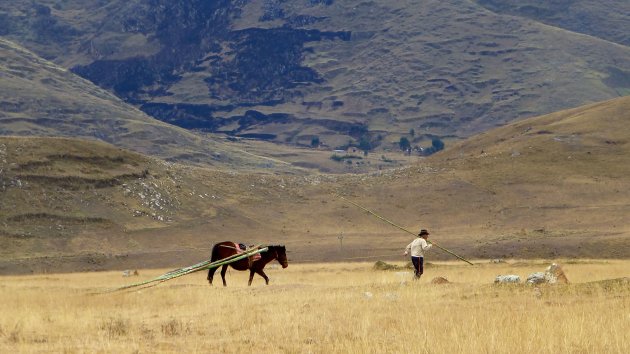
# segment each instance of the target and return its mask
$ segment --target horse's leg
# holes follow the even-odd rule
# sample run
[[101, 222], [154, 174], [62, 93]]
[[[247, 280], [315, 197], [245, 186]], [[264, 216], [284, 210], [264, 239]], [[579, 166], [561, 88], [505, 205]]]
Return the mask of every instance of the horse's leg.
[[213, 279], [214, 274], [217, 268], [215, 267], [208, 269], [208, 275], [207, 280], [208, 280], [210, 285], [212, 285]]
[[248, 286], [251, 286], [252, 282], [255, 272], [255, 270], [254, 269], [250, 269], [250, 274], [249, 279]]
[[267, 286], [269, 283], [269, 279], [265, 273], [264, 273], [263, 269], [256, 269], [255, 272], [261, 276], [262, 277], [263, 277]]
[[222, 266], [221, 275], [224, 287], [226, 287], [227, 286], [225, 278], [226, 270], [227, 272], [228, 265], [224, 265]]

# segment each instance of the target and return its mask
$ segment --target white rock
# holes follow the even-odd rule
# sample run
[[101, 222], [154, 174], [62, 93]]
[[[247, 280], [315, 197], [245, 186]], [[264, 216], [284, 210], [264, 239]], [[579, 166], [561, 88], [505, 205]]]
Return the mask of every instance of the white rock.
[[494, 283], [520, 283], [520, 276], [516, 275], [500, 275], [496, 277]]
[[545, 273], [541, 272], [537, 272], [529, 275], [526, 281], [527, 284], [539, 284], [544, 283], [546, 282], [545, 277]]

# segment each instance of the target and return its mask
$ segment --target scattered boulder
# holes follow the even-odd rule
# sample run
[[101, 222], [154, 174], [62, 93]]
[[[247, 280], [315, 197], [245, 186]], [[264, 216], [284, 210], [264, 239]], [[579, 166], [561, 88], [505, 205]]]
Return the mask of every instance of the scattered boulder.
[[568, 280], [561, 267], [557, 264], [553, 263], [543, 272], [539, 272], [533, 273], [529, 275], [526, 282], [529, 284], [541, 284], [543, 283], [554, 284], [558, 283], [567, 284]]
[[524, 281], [528, 284], [541, 284], [546, 282], [545, 279], [545, 273], [543, 272], [535, 272], [537, 273], [533, 273], [528, 276], [526, 281]]
[[124, 276], [122, 277], [138, 276], [139, 274], [140, 273], [136, 270], [124, 270], [122, 274]]
[[544, 283], [546, 282], [545, 277], [545, 273], [543, 272], [535, 272], [537, 273], [533, 273], [528, 276], [526, 282], [528, 284], [539, 284]]
[[501, 284], [506, 283], [520, 283], [520, 276], [516, 275], [500, 275], [496, 277], [494, 282], [495, 284], [497, 283]]
[[560, 266], [560, 265], [554, 263], [548, 267], [545, 272], [545, 278], [547, 282], [552, 284], [557, 283], [567, 284], [569, 282], [565, 274]]
[[450, 283], [446, 278], [442, 277], [436, 277], [431, 280], [431, 284], [448, 284]]
[[489, 262], [492, 263], [497, 264], [502, 263], [506, 263], [505, 260], [499, 258], [497, 259], [493, 259]]

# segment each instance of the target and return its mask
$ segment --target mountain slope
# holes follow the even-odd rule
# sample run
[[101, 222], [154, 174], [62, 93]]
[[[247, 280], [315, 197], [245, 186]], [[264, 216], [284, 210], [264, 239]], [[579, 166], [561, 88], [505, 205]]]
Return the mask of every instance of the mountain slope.
[[[360, 143], [375, 149], [391, 149], [414, 128], [412, 143], [421, 145], [435, 137], [461, 138], [511, 121], [629, 94], [630, 50], [625, 42], [630, 26], [624, 12], [625, 1], [577, 2], [568, 8], [589, 9], [566, 13], [548, 4], [549, 21], [537, 22], [513, 14], [542, 4], [533, 0], [513, 11], [513, 1], [504, 5], [508, 10], [490, 7], [499, 2], [458, 0], [438, 1], [306, 1], [302, 0], [202, 1], [142, 0], [98, 2], [45, 0], [34, 7], [22, 0], [0, 6], [5, 25], [0, 33], [104, 87], [157, 118], [183, 127], [306, 146], [316, 137], [331, 148]], [[577, 17], [585, 35], [570, 31]]]
[[[279, 184], [264, 185], [265, 178], [275, 179], [272, 175], [258, 174], [253, 176], [236, 172], [204, 169], [170, 163], [92, 140], [38, 137], [0, 137], [0, 246], [3, 260], [49, 257], [65, 257], [92, 254], [116, 254], [158, 252], [181, 247], [192, 239], [195, 246], [203, 242], [204, 235], [226, 230], [226, 225], [249, 215], [246, 206], [283, 190]], [[203, 225], [203, 233], [187, 238], [185, 230], [191, 225]], [[265, 230], [265, 226], [259, 226], [257, 230]]]
[[630, 46], [630, 35], [627, 29], [627, 25], [630, 20], [630, 3], [623, 0], [605, 0], [596, 2], [585, 0], [558, 0], [554, 1], [536, 0], [477, 0], [476, 2], [493, 11], [517, 16], [521, 16], [575, 32], [587, 34], [621, 44], [626, 46]]
[[628, 257], [630, 230], [625, 220], [630, 210], [630, 196], [626, 192], [630, 186], [630, 139], [626, 127], [630, 121], [630, 97], [625, 97], [521, 121], [480, 134], [431, 157], [426, 165], [408, 169], [391, 177], [376, 179], [358, 195], [372, 195], [364, 201], [370, 205], [401, 205], [398, 215], [402, 220], [420, 220], [422, 225], [437, 229], [436, 235], [451, 234], [462, 243], [468, 244], [468, 252], [485, 255], [521, 256], [525, 255], [553, 257], [563, 255]]
[[[428, 228], [436, 242], [468, 258], [513, 257], [538, 258], [576, 257], [625, 258], [630, 257], [630, 229], [626, 221], [630, 208], [630, 160], [630, 147], [627, 126], [630, 119], [630, 98], [621, 98], [518, 122], [472, 137], [413, 166], [357, 176], [323, 175], [296, 176], [225, 172], [168, 164], [97, 142], [49, 138], [0, 138], [0, 237], [3, 260], [0, 272], [49, 269], [88, 269], [181, 266], [207, 258], [211, 244], [228, 239], [248, 243], [286, 243], [292, 262], [397, 259], [410, 237], [334, 196], [336, 192], [411, 230]], [[450, 256], [437, 250], [431, 254], [431, 259], [446, 259]], [[343, 233], [343, 249], [338, 237]]]
[[177, 160], [234, 168], [245, 168], [272, 167], [276, 165], [281, 169], [285, 169], [286, 164], [239, 151], [206, 137], [196, 135], [184, 129], [161, 122], [150, 117], [106, 91], [60, 67], [37, 56], [12, 42], [0, 38], [0, 49], [2, 53], [0, 60], [0, 135], [51, 136], [81, 137], [101, 140], [140, 152], [170, 160]]

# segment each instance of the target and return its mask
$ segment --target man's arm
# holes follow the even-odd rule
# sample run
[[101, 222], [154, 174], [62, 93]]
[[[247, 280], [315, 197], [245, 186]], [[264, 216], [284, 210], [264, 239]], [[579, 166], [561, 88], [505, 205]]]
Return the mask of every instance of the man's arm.
[[428, 250], [432, 248], [432, 244], [428, 243], [427, 241], [423, 239], [422, 241], [422, 245], [421, 246], [423, 250], [424, 251]]
[[413, 242], [408, 245], [407, 246], [404, 253], [404, 256], [408, 255], [408, 254], [411, 249], [412, 244]]

